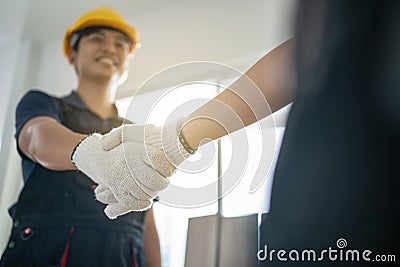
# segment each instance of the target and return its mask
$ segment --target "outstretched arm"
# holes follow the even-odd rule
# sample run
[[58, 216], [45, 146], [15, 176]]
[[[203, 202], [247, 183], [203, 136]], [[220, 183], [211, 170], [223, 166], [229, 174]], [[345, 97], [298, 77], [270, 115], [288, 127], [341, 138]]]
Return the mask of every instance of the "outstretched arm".
[[39, 116], [29, 120], [22, 128], [18, 138], [18, 143], [19, 147], [24, 154], [35, 162], [39, 163], [46, 168], [53, 170], [72, 170], [76, 168], [71, 161], [71, 154], [74, 148], [85, 135], [79, 134], [72, 131], [62, 125], [53, 118], [46, 116]]
[[291, 70], [292, 51], [293, 41], [289, 40], [279, 45], [268, 53], [258, 61], [242, 76], [221, 93], [213, 99], [188, 116], [185, 121], [187, 122], [183, 128], [182, 133], [190, 147], [197, 148], [202, 141], [213, 140], [242, 128], [270, 115], [272, 113], [292, 102], [295, 94], [294, 86], [292, 86], [293, 78]]

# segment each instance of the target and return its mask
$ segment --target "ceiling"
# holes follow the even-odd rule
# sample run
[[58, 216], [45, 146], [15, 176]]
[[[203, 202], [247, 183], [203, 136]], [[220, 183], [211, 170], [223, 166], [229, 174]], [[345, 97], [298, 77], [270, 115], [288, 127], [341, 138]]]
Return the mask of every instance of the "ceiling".
[[162, 8], [167, 5], [174, 4], [178, 0], [136, 0], [132, 1], [126, 0], [70, 0], [66, 1], [56, 0], [18, 0], [16, 1], [2, 1], [0, 12], [0, 42], [12, 39], [28, 38], [40, 42], [51, 41], [68, 27], [79, 15], [88, 10], [103, 5], [108, 5], [113, 7], [125, 17], [131, 17], [151, 11]]
[[125, 17], [128, 18], [151, 11], [162, 8], [167, 5], [174, 4], [178, 0], [136, 0], [132, 1], [126, 0], [70, 0], [66, 1], [56, 0], [18, 0], [16, 1], [3, 1], [0, 5], [0, 42], [18, 38], [28, 38], [40, 42], [47, 42], [53, 40], [59, 36], [60, 32], [63, 33], [68, 26], [81, 14], [86, 11], [101, 5], [108, 5], [113, 7]]

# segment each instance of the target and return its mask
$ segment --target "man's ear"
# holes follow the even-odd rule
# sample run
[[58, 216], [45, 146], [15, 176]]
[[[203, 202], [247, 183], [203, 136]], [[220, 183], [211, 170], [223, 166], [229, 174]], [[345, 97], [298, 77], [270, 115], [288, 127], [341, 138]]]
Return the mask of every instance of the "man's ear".
[[69, 60], [70, 64], [74, 65], [76, 60], [76, 50], [75, 52], [72, 48], [71, 51], [69, 53]]

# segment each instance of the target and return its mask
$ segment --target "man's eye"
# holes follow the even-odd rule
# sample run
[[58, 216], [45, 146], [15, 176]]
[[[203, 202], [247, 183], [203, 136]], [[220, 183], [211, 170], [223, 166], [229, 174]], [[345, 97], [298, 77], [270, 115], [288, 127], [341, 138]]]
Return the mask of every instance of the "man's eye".
[[100, 42], [103, 41], [104, 38], [101, 36], [93, 36], [89, 39], [96, 42]]
[[120, 48], [124, 48], [129, 46], [124, 42], [116, 42], [116, 47]]

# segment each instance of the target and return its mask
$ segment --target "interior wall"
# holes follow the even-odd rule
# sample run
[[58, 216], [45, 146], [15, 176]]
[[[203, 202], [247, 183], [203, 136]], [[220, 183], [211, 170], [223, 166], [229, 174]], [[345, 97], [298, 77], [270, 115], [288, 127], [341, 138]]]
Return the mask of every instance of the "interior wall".
[[0, 75], [2, 97], [0, 98], [1, 104], [0, 108], [3, 109], [0, 116], [3, 122], [2, 127], [0, 162], [0, 252], [5, 248], [9, 235], [11, 227], [11, 219], [7, 211], [10, 206], [17, 200], [18, 193], [22, 186], [22, 179], [20, 167], [20, 159], [17, 153], [14, 137], [15, 130], [14, 129], [15, 117], [14, 115], [17, 103], [21, 96], [32, 86], [36, 84], [37, 72], [37, 67], [40, 55], [40, 48], [31, 41], [20, 41], [16, 42], [1, 43], [0, 47], [0, 65], [0, 69], [3, 70]]
[[[10, 97], [10, 90], [12, 86], [14, 74], [16, 70], [17, 59], [19, 46], [19, 42], [10, 42], [8, 43], [4, 43], [0, 44], [0, 58], [2, 59], [0, 62], [1, 75], [0, 84], [0, 88], [2, 96], [0, 99], [0, 141], [3, 134], [4, 136], [3, 130], [5, 126], [6, 116], [8, 108], [8, 101]], [[0, 181], [2, 179], [0, 176]]]

